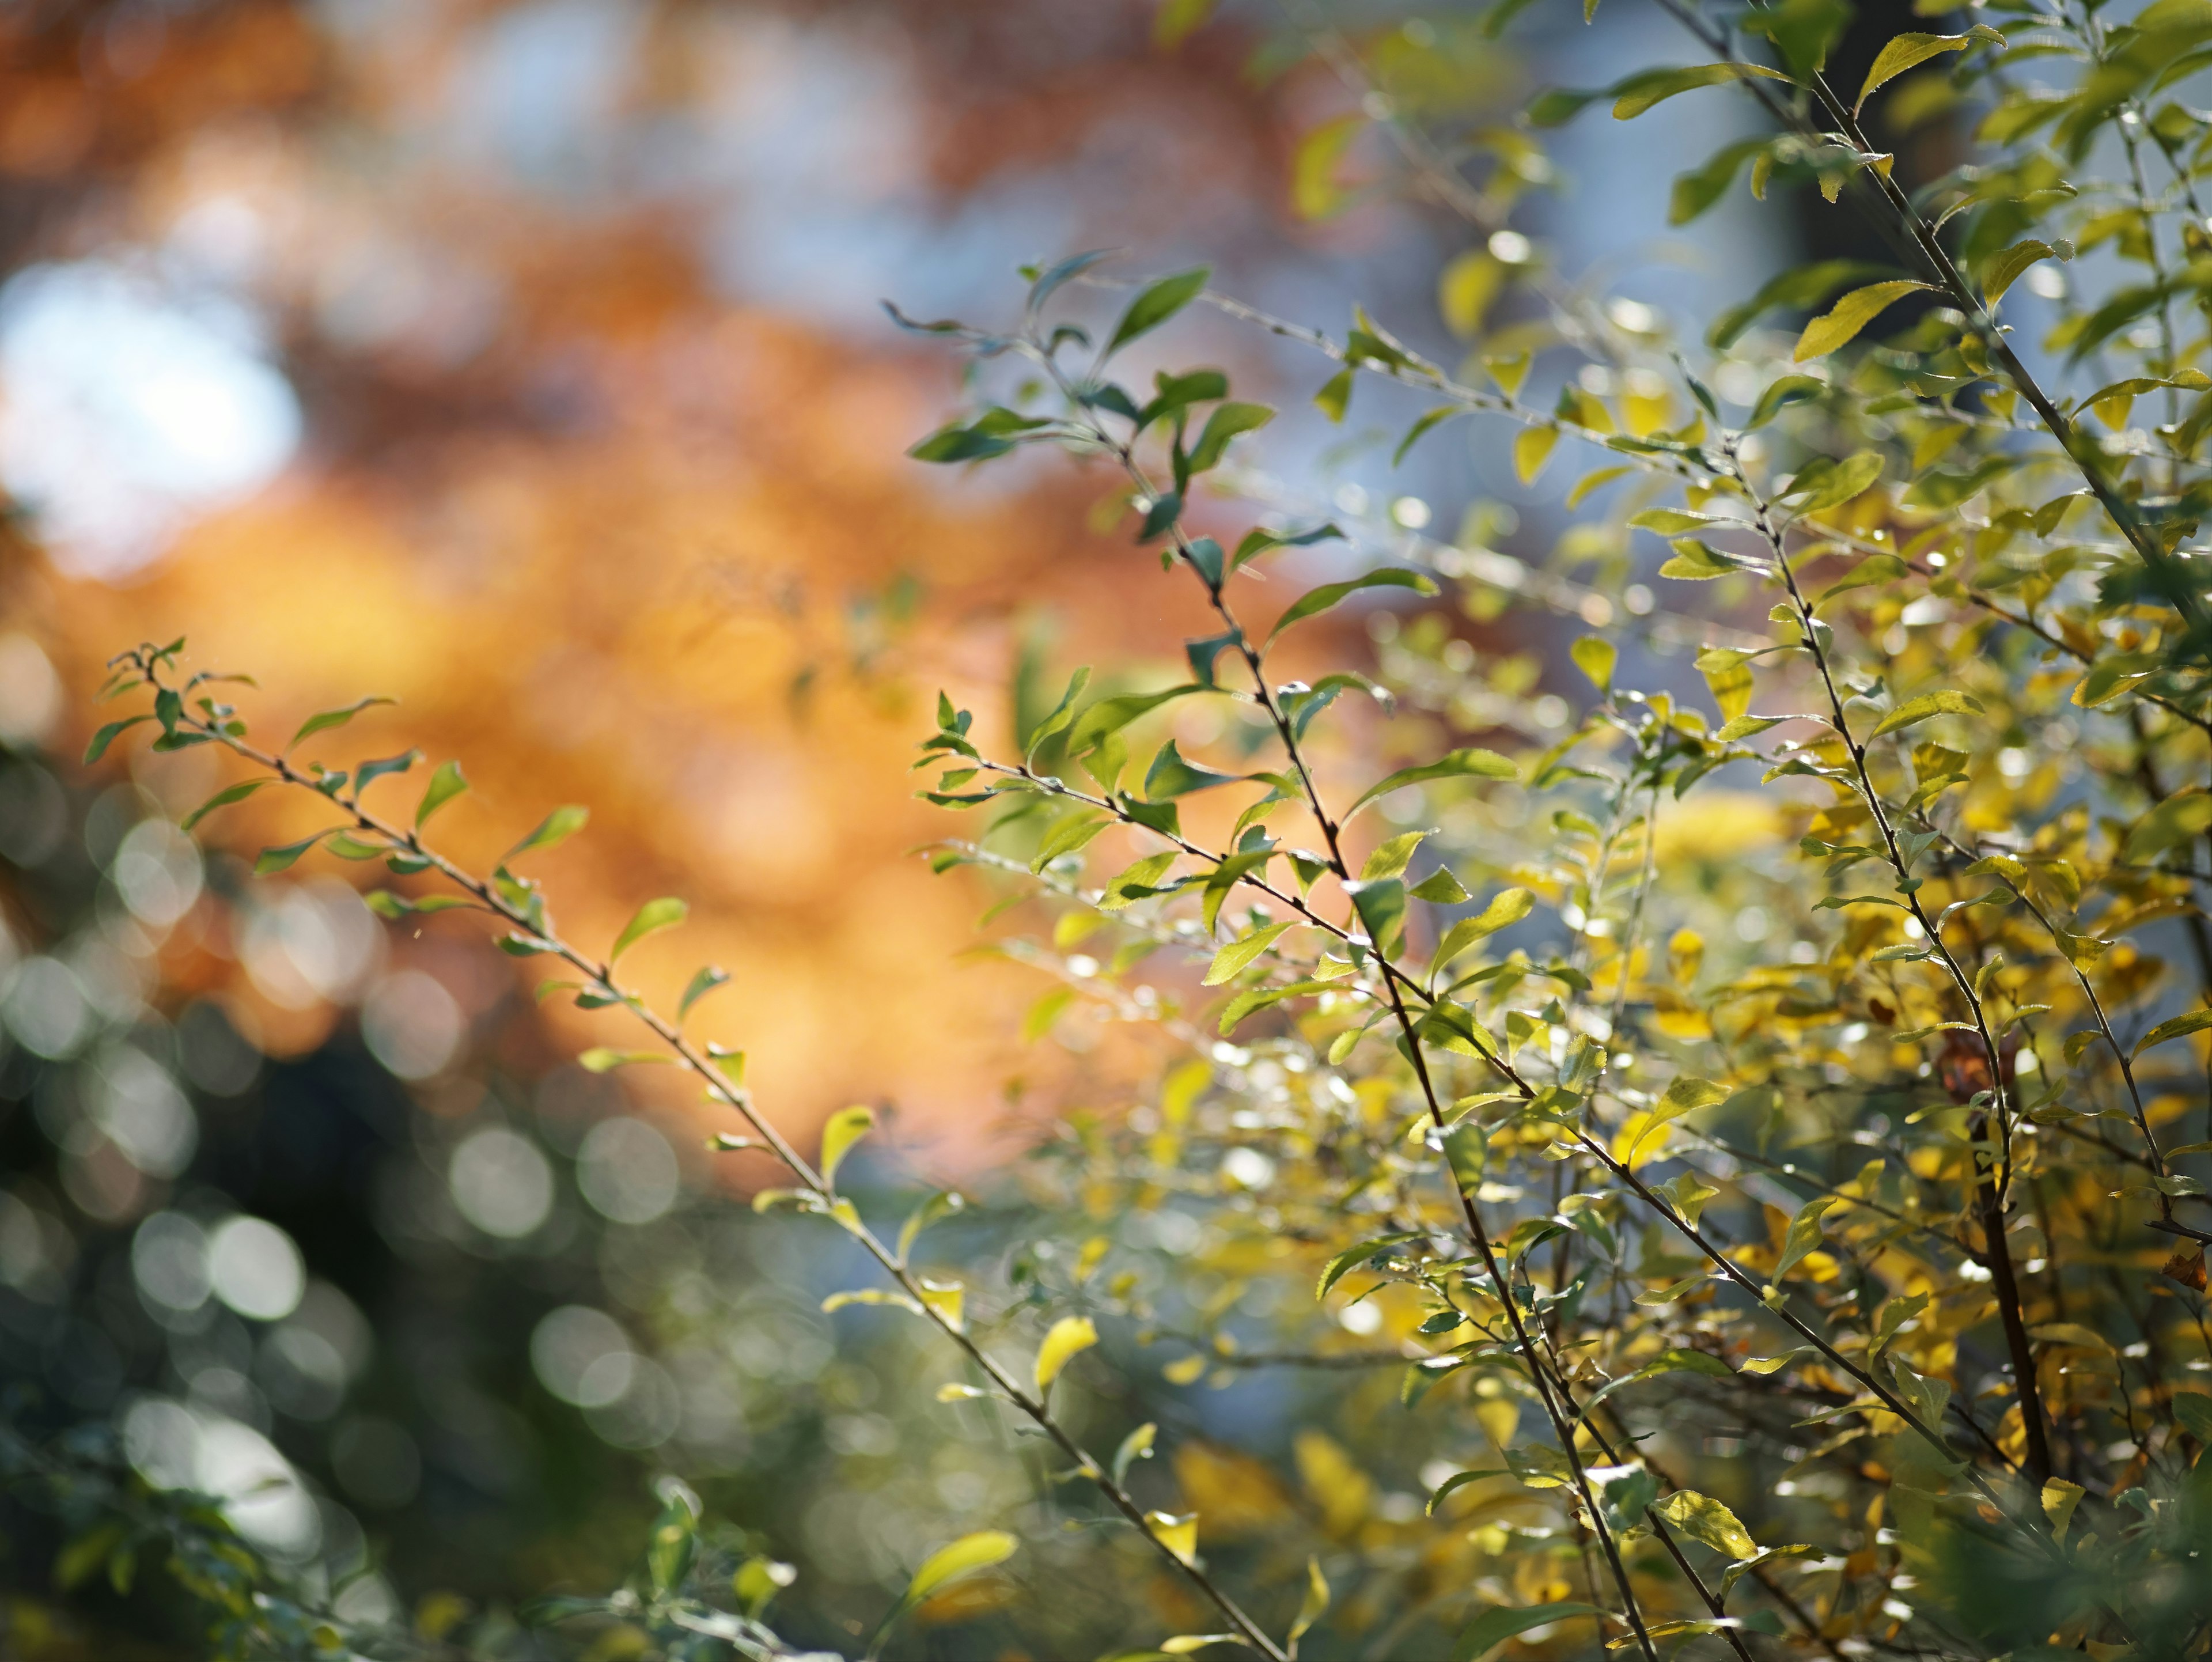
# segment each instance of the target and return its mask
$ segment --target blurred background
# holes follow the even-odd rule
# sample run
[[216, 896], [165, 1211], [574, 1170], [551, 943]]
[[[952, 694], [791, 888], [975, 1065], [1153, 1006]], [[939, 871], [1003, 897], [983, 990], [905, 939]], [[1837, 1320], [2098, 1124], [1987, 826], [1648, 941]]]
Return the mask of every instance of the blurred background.
[[[251, 880], [253, 851], [314, 827], [311, 808], [256, 799], [185, 837], [173, 823], [223, 782], [207, 750], [78, 766], [105, 659], [137, 640], [188, 637], [190, 664], [253, 674], [240, 702], [262, 735], [374, 693], [332, 762], [420, 746], [475, 783], [441, 823], [464, 859], [491, 858], [557, 802], [589, 803], [591, 829], [544, 863], [564, 925], [602, 942], [646, 897], [681, 892], [692, 924], [633, 961], [647, 992], [672, 996], [702, 960], [731, 971], [697, 1027], [747, 1051], [759, 1099], [798, 1137], [844, 1102], [877, 1104], [901, 1163], [949, 1183], [988, 1169], [1071, 1109], [1123, 1107], [1156, 1069], [1146, 1038], [1038, 1005], [1035, 975], [972, 952], [989, 892], [966, 874], [935, 879], [916, 849], [963, 829], [911, 797], [906, 767], [940, 685], [1003, 736], [1084, 662], [1176, 676], [1185, 604], [1113, 527], [1112, 482], [1049, 462], [974, 481], [904, 457], [957, 395], [957, 368], [878, 309], [991, 321], [1018, 307], [1021, 262], [1116, 247], [1127, 275], [1211, 264], [1219, 285], [1294, 320], [1342, 330], [1353, 301], [1448, 362], [1487, 260], [1607, 266], [1606, 292], [1700, 322], [1794, 255], [1850, 236], [1735, 198], [1681, 236], [1666, 225], [1671, 176], [1750, 119], [1747, 102], [1684, 98], [1649, 117], [1632, 145], [1577, 128], [1485, 190], [1516, 228], [1493, 237], [1397, 184], [1362, 80], [1337, 71], [1301, 12], [1238, 5], [1172, 46], [1140, 1], [637, 0], [15, 0], [0, 23], [0, 1375], [23, 1424], [116, 1415], [139, 1471], [216, 1491], [269, 1551], [337, 1568], [330, 1592], [356, 1615], [495, 1610], [550, 1585], [606, 1586], [636, 1549], [653, 1470], [678, 1470], [818, 1589], [805, 1621], [842, 1644], [910, 1568], [908, 1544], [1034, 1506], [1028, 1454], [934, 1425], [903, 1329], [818, 1312], [838, 1255], [742, 1203], [759, 1170], [702, 1152], [706, 1111], [568, 1062], [613, 1022], [532, 1000], [533, 977], [463, 926], [386, 930], [326, 861]], [[1194, 314], [1130, 367], [1212, 361], [1286, 411], [1243, 484], [1282, 511], [1332, 510], [1372, 545], [1421, 535], [1583, 573], [1582, 605], [1652, 608], [1621, 550], [1565, 549], [1492, 432], [1453, 429], [1391, 466], [1404, 411], [1370, 394], [1337, 426], [1309, 404], [1325, 366], [1218, 316]], [[1385, 56], [1398, 27], [1421, 95], [1466, 121], [1533, 79], [1592, 86], [1679, 52], [1655, 9], [1587, 33], [1559, 14], [1510, 47], [1450, 10], [1341, 20]], [[8, 1641], [25, 1656], [190, 1653], [143, 1592], [93, 1617], [50, 1603], [47, 1525], [25, 1514], [7, 1531]], [[1522, 617], [1508, 641], [1476, 618], [1464, 630], [1524, 685], [1569, 681], [1544, 648], [1571, 626]], [[1374, 659], [1395, 629], [1386, 613], [1312, 630], [1315, 655]]]

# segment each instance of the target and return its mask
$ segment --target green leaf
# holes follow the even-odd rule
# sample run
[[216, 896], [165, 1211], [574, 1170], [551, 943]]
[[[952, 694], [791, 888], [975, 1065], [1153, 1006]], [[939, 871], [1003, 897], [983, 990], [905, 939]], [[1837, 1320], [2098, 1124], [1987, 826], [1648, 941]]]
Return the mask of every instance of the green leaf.
[[1065, 1317], [1054, 1323], [1043, 1342], [1035, 1364], [1034, 1380], [1038, 1393], [1045, 1393], [1074, 1355], [1097, 1344], [1099, 1336], [1091, 1318]]
[[1124, 314], [1109, 340], [1107, 350], [1109, 355], [1128, 342], [1165, 322], [1194, 299], [1203, 290], [1210, 274], [1210, 269], [1202, 267], [1158, 280], [1140, 291]]
[[1439, 967], [1486, 936], [1520, 922], [1533, 910], [1534, 898], [1529, 890], [1516, 887], [1505, 889], [1494, 897], [1479, 915], [1455, 922], [1441, 938], [1433, 961]]
[[1942, 53], [1961, 51], [1978, 42], [1990, 42], [2002, 46], [2006, 39], [1991, 27], [1978, 25], [1966, 33], [1953, 36], [1910, 32], [1893, 38], [1881, 49], [1869, 70], [1852, 110], [1855, 117], [1875, 90], [1899, 75]]
[[372, 891], [363, 896], [364, 904], [379, 916], [392, 921], [406, 915], [428, 915], [450, 910], [480, 909], [477, 902], [465, 897], [451, 895], [432, 895], [412, 900], [389, 891]]
[[1771, 1278], [1777, 1286], [1807, 1256], [1820, 1246], [1822, 1239], [1821, 1225], [1824, 1214], [1842, 1202], [1839, 1196], [1821, 1196], [1806, 1202], [1793, 1217], [1785, 1234], [1782, 1252]]
[[452, 800], [468, 790], [470, 787], [457, 760], [448, 760], [434, 772], [415, 816], [415, 825], [419, 829], [434, 814]]
[[1426, 597], [1438, 594], [1437, 585], [1424, 573], [1403, 569], [1388, 568], [1365, 573], [1355, 578], [1318, 587], [1291, 604], [1278, 620], [1267, 638], [1268, 644], [1291, 626], [1333, 608], [1352, 594], [1370, 588], [1392, 587], [1412, 590]]
[[1601, 692], [1609, 694], [1612, 679], [1618, 658], [1618, 648], [1609, 641], [1595, 636], [1580, 637], [1570, 647], [1570, 655], [1577, 667]]
[[1767, 149], [1773, 140], [1759, 137], [1741, 140], [1723, 148], [1698, 167], [1676, 176], [1671, 189], [1668, 224], [1677, 226], [1692, 222], [1711, 208], [1727, 192], [1747, 160]]
[[1844, 286], [1880, 275], [1887, 268], [1861, 261], [1836, 259], [1790, 270], [1766, 283], [1749, 301], [1723, 312], [1708, 332], [1708, 343], [1717, 350], [1728, 350], [1764, 314], [1778, 307], [1811, 307], [1818, 305]]
[[1355, 371], [1347, 368], [1331, 376], [1314, 396], [1313, 402], [1332, 423], [1341, 423], [1345, 418], [1355, 378]]
[[323, 839], [334, 834], [341, 827], [329, 827], [291, 844], [264, 849], [257, 859], [253, 870], [256, 876], [273, 874], [288, 869]]
[[679, 1001], [678, 1018], [679, 1024], [696, 1002], [713, 990], [728, 983], [731, 978], [728, 972], [716, 966], [710, 965], [699, 970], [687, 987]]
[[1171, 739], [1157, 753], [1147, 770], [1145, 783], [1145, 797], [1149, 803], [1166, 803], [1195, 792], [1241, 782], [1241, 776], [1222, 773], [1189, 762], [1181, 756], [1176, 741]]
[[99, 761], [117, 737], [131, 728], [154, 719], [150, 714], [141, 714], [106, 723], [97, 731], [88, 745], [83, 758], [83, 764], [89, 765]]
[[1205, 977], [1203, 985], [1214, 986], [1228, 982], [1252, 964], [1285, 932], [1293, 926], [1296, 919], [1267, 925], [1223, 947], [1216, 955]]
[[1427, 831], [1414, 831], [1388, 839], [1375, 849], [1363, 864], [1359, 874], [1361, 880], [1370, 881], [1402, 876], [1419, 843], [1432, 833]]
[[1680, 1348], [1669, 1349], [1631, 1373], [1612, 1380], [1592, 1395], [1585, 1405], [1584, 1412], [1619, 1389], [1670, 1373], [1689, 1372], [1723, 1379], [1734, 1377], [1734, 1371], [1722, 1359], [1703, 1351]]
[[589, 812], [585, 807], [570, 805], [556, 808], [531, 833], [512, 848], [500, 863], [507, 863], [523, 854], [556, 847], [582, 829], [588, 820]]
[[897, 1255], [902, 1263], [907, 1259], [917, 1239], [930, 1224], [965, 1207], [964, 1197], [957, 1192], [947, 1190], [933, 1193], [915, 1208], [902, 1225], [898, 1239]]
[[1756, 1542], [1729, 1508], [1719, 1501], [1693, 1490], [1679, 1490], [1655, 1504], [1654, 1512], [1700, 1543], [1741, 1562], [1754, 1557], [1759, 1550]]
[[1613, 89], [1619, 94], [1611, 112], [1616, 120], [1632, 120], [1662, 102], [1687, 91], [1755, 76], [1783, 82], [1789, 78], [1778, 71], [1761, 65], [1726, 62], [1677, 70], [1654, 70], [1630, 76]]
[[648, 902], [641, 907], [614, 942], [607, 960], [611, 965], [638, 941], [653, 933], [680, 924], [688, 918], [688, 903], [678, 898], [661, 898]]
[[1276, 412], [1273, 408], [1255, 403], [1223, 402], [1211, 413], [1196, 446], [1189, 452], [1188, 466], [1193, 474], [1206, 472], [1218, 466], [1231, 439], [1241, 434], [1258, 429], [1272, 421]]
[[1790, 404], [1818, 399], [1828, 391], [1826, 384], [1810, 375], [1791, 374], [1780, 377], [1763, 390], [1743, 430], [1753, 431], [1765, 425]]
[[1393, 467], [1400, 466], [1419, 439], [1439, 424], [1456, 415], [1467, 413], [1460, 405], [1442, 405], [1426, 411], [1412, 424], [1393, 454], [1392, 463]]
[[1408, 785], [1450, 777], [1471, 777], [1497, 780], [1518, 780], [1520, 769], [1507, 758], [1486, 749], [1471, 747], [1455, 750], [1436, 762], [1400, 770], [1369, 788], [1347, 810], [1344, 817], [1347, 821], [1366, 805], [1385, 794]]
[[823, 1183], [826, 1188], [834, 1188], [837, 1171], [851, 1148], [875, 1126], [875, 1117], [872, 1109], [866, 1105], [846, 1107], [833, 1113], [824, 1123], [821, 1139], [820, 1166]]
[[349, 706], [321, 712], [309, 716], [286, 746], [288, 752], [312, 734], [346, 724], [364, 709], [380, 704], [396, 704], [398, 701], [391, 697], [372, 696], [359, 700]]
[[1075, 670], [1060, 700], [1029, 734], [1024, 746], [1024, 755], [1031, 756], [1049, 740], [1067, 729], [1073, 721], [1077, 699], [1088, 684], [1091, 670], [1087, 665]]
[[410, 749], [402, 753], [389, 758], [362, 763], [356, 771], [354, 782], [354, 797], [357, 801], [367, 785], [380, 777], [402, 774], [409, 770], [422, 757], [420, 749]]
[[2135, 1047], [2130, 1057], [2164, 1043], [2212, 1026], [2212, 1009], [2197, 1009], [2168, 1020], [2153, 1027]]
[[1117, 1486], [1124, 1482], [1129, 1468], [1137, 1459], [1152, 1458], [1157, 1431], [1156, 1422], [1147, 1422], [1133, 1429], [1118, 1446], [1110, 1465], [1111, 1476]]
[[1795, 503], [1800, 513], [1816, 513], [1843, 505], [1865, 491], [1881, 477], [1886, 465], [1880, 452], [1867, 448], [1841, 460], [1826, 457], [1815, 458], [1793, 477], [1786, 496], [1800, 499]]
[[1943, 690], [1914, 697], [1884, 716], [1868, 736], [1870, 740], [1899, 731], [1942, 714], [1984, 714], [1984, 709], [1981, 703], [1968, 694], [1951, 690]]
[[1739, 573], [1747, 569], [1705, 544], [1690, 538], [1676, 538], [1668, 544], [1674, 554], [1659, 567], [1660, 575], [1686, 581], [1708, 581]]
[[1478, 1662], [1503, 1642], [1540, 1626], [1585, 1616], [1603, 1619], [1604, 1612], [1586, 1604], [1565, 1602], [1527, 1607], [1492, 1606], [1462, 1631], [1452, 1651], [1452, 1662]]
[[1933, 291], [1931, 285], [1910, 279], [1875, 283], [1855, 290], [1838, 301], [1830, 311], [1809, 322], [1801, 335], [1793, 353], [1793, 362], [1804, 362], [1834, 352], [1854, 338], [1884, 310], [1910, 292]]
[[207, 815], [217, 809], [245, 799], [264, 787], [278, 782], [271, 777], [262, 777], [246, 781], [219, 792], [196, 808], [180, 823], [179, 830], [189, 832]]
[[1111, 734], [1168, 702], [1208, 690], [1194, 682], [1152, 693], [1123, 695], [1096, 700], [1075, 718], [1069, 728], [1066, 748], [1070, 758], [1079, 758], [1095, 750]]
[[664, 1052], [653, 1050], [625, 1050], [610, 1047], [593, 1047], [580, 1053], [577, 1058], [579, 1064], [588, 1072], [599, 1075], [623, 1066], [669, 1064], [674, 1059]]
[[2049, 243], [2030, 238], [2003, 251], [1987, 264], [1981, 273], [1985, 302], [1993, 307], [2021, 274], [2040, 260], [2063, 257]]

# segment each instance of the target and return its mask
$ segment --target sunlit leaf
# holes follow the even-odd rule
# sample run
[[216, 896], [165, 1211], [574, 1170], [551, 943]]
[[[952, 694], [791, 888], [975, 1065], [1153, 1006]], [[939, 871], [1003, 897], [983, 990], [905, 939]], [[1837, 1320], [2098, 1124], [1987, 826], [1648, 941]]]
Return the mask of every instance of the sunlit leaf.
[[1046, 1393], [1071, 1359], [1099, 1342], [1096, 1328], [1090, 1317], [1064, 1317], [1056, 1321], [1047, 1333], [1035, 1363], [1034, 1380], [1038, 1393]]

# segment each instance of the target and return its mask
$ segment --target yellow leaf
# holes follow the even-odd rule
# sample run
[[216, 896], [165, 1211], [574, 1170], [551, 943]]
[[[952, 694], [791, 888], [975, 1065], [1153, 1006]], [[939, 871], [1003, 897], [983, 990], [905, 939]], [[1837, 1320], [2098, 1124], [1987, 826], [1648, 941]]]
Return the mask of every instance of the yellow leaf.
[[873, 1110], [865, 1105], [857, 1105], [841, 1110], [830, 1116], [823, 1130], [820, 1159], [822, 1179], [825, 1187], [834, 1187], [836, 1172], [847, 1154], [874, 1125]]
[[1891, 711], [1880, 721], [1868, 737], [1878, 738], [1943, 714], [1962, 715], [1984, 713], [1984, 706], [1970, 695], [1948, 689], [1917, 697]]
[[1679, 1490], [1656, 1504], [1654, 1511], [1696, 1540], [1740, 1562], [1757, 1555], [1759, 1546], [1730, 1509], [1718, 1501], [1691, 1490]]
[[2063, 1543], [2067, 1534], [2074, 1511], [2085, 1493], [2083, 1487], [2063, 1479], [2054, 1478], [2045, 1482], [2040, 1495], [2042, 1508], [2052, 1526], [2055, 1538]]
[[1447, 326], [1461, 338], [1470, 338], [1480, 332], [1487, 310], [1504, 285], [1508, 273], [1504, 265], [1485, 250], [1478, 249], [1462, 253], [1449, 264], [1439, 278], [1438, 307]]
[[1152, 33], [1155, 46], [1164, 51], [1172, 51], [1206, 22], [1214, 9], [1216, 0], [1163, 0], [1155, 16]]
[[1793, 353], [1793, 362], [1802, 362], [1825, 356], [1848, 344], [1883, 311], [1908, 293], [1931, 289], [1931, 285], [1911, 280], [1899, 280], [1869, 285], [1844, 295], [1826, 314], [1808, 322]]
[[964, 1306], [964, 1287], [959, 1282], [921, 1279], [918, 1282], [923, 1304], [944, 1320], [948, 1326], [957, 1331], [963, 1327]]
[[2044, 259], [2063, 256], [2060, 250], [2040, 240], [2030, 239], [2012, 246], [1990, 261], [1982, 277], [1986, 303], [1994, 307], [2013, 283], [2031, 266]]
[[1297, 1642], [1328, 1608], [1331, 1596], [1329, 1585], [1320, 1571], [1317, 1558], [1310, 1557], [1308, 1586], [1298, 1613], [1289, 1631], [1288, 1637], [1291, 1653], [1294, 1657]]
[[1516, 475], [1522, 484], [1532, 484], [1540, 473], [1558, 441], [1558, 429], [1550, 427], [1533, 427], [1525, 429], [1516, 437], [1513, 446], [1513, 462]]
[[1194, 1565], [1196, 1557], [1197, 1513], [1176, 1515], [1161, 1512], [1146, 1513], [1146, 1522], [1152, 1535], [1185, 1565]]
[[1330, 217], [1347, 206], [1352, 194], [1337, 179], [1337, 169], [1349, 147], [1367, 124], [1365, 116], [1355, 113], [1336, 118], [1313, 129], [1299, 141], [1291, 164], [1291, 202], [1299, 216], [1314, 221]]
[[1098, 1342], [1094, 1323], [1088, 1318], [1066, 1317], [1056, 1322], [1048, 1333], [1039, 1352], [1035, 1368], [1035, 1385], [1040, 1393], [1047, 1391], [1071, 1359]]
[[1985, 25], [1978, 25], [1968, 32], [1956, 35], [1909, 33], [1895, 36], [1883, 46], [1869, 71], [1853, 109], [1855, 116], [1872, 94], [1887, 82], [1936, 56], [1964, 49], [1977, 42], [1985, 41], [2004, 46], [2004, 36]]
[[954, 1583], [1006, 1561], [1018, 1549], [1016, 1537], [1002, 1531], [981, 1531], [963, 1537], [932, 1554], [916, 1571], [901, 1602], [907, 1608], [918, 1604]]

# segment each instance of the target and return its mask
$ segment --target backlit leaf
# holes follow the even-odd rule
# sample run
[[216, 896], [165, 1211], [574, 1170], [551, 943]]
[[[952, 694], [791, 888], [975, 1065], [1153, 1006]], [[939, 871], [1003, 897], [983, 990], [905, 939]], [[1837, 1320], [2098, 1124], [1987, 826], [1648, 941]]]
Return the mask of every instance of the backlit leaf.
[[824, 1124], [821, 1137], [820, 1171], [824, 1187], [834, 1187], [837, 1171], [851, 1148], [875, 1126], [875, 1117], [872, 1107], [854, 1105], [832, 1113]]
[[613, 943], [607, 960], [611, 965], [632, 946], [649, 934], [681, 924], [689, 916], [688, 903], [678, 898], [660, 898], [642, 904]]
[[1054, 1324], [1042, 1342], [1034, 1368], [1034, 1382], [1040, 1395], [1047, 1391], [1074, 1355], [1097, 1344], [1099, 1339], [1093, 1321], [1088, 1317], [1063, 1317]]
[[1830, 354], [1851, 341], [1879, 314], [1909, 293], [1929, 290], [1930, 285], [1913, 280], [1899, 280], [1873, 284], [1853, 291], [1838, 301], [1829, 312], [1810, 321], [1802, 332], [1793, 352], [1794, 362], [1807, 362]]

